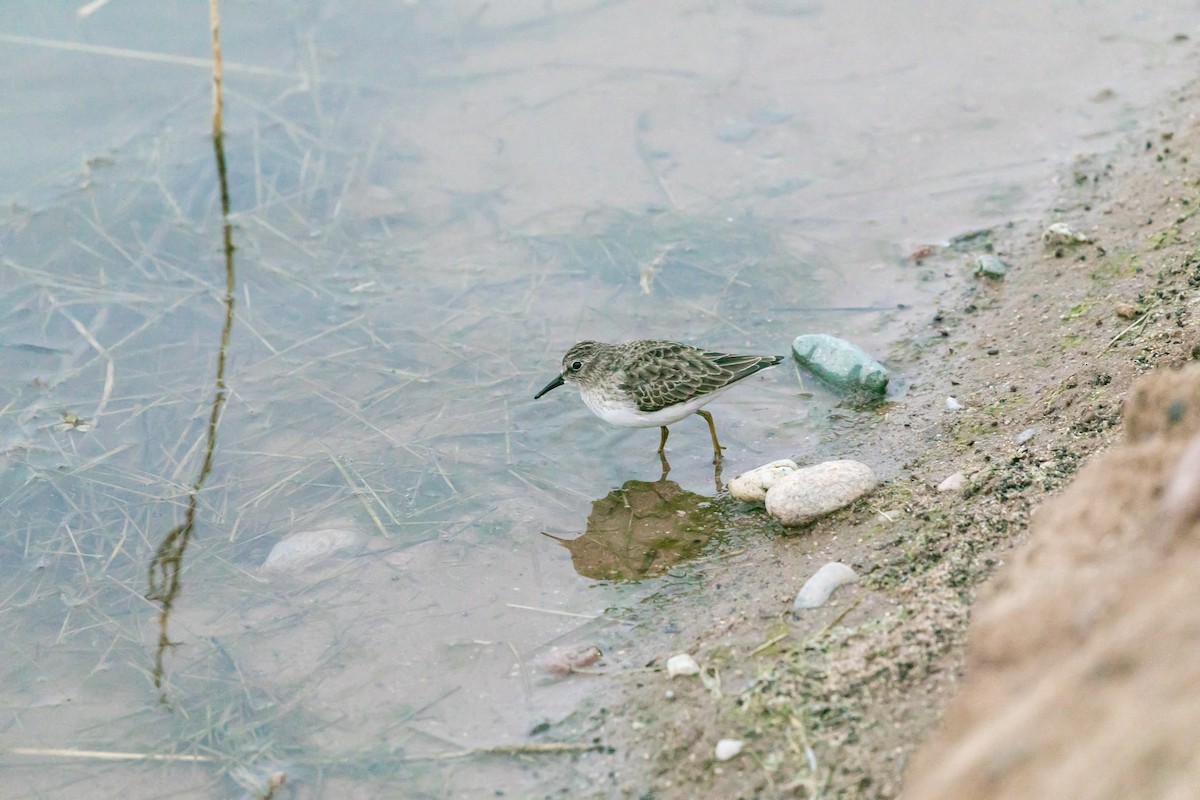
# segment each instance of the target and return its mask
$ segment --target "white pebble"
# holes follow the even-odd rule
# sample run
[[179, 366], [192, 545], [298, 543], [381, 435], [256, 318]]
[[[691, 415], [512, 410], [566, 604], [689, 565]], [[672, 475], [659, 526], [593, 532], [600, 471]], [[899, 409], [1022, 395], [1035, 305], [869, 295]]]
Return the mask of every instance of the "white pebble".
[[1016, 436], [1015, 442], [1019, 445], [1027, 442], [1033, 438], [1036, 434], [1036, 429], [1031, 427], [1024, 430]]
[[937, 491], [942, 492], [958, 492], [963, 488], [966, 482], [966, 477], [964, 473], [960, 471], [949, 476], [940, 483], [937, 487]]
[[1091, 237], [1073, 229], [1068, 224], [1061, 222], [1057, 222], [1047, 227], [1042, 234], [1043, 242], [1048, 246], [1071, 245], [1081, 243], [1087, 243], [1092, 241]]
[[766, 494], [766, 511], [786, 526], [799, 526], [848, 505], [875, 488], [879, 481], [869, 466], [852, 460], [835, 460], [796, 470], [782, 477]]
[[334, 528], [298, 532], [290, 535], [275, 544], [261, 567], [262, 572], [297, 571], [316, 564], [338, 551], [354, 551], [360, 549], [366, 542], [368, 538], [364, 532]]
[[684, 653], [675, 655], [669, 658], [666, 665], [668, 675], [671, 679], [677, 676], [689, 676], [699, 674], [700, 668], [698, 664], [691, 655]]
[[961, 410], [965, 407], [953, 396], [947, 396], [945, 403], [946, 409], [953, 411]]
[[804, 585], [793, 602], [793, 611], [797, 611], [819, 607], [825, 604], [835, 589], [844, 584], [856, 581], [858, 577], [854, 570], [848, 566], [839, 562], [829, 562], [820, 568]]
[[731, 480], [729, 484], [730, 494], [739, 500], [750, 503], [761, 503], [765, 501], [766, 492], [783, 477], [799, 468], [795, 462], [789, 459], [774, 461], [741, 474]]
[[741, 740], [729, 739], [720, 739], [716, 745], [715, 750], [715, 759], [722, 762], [730, 760], [740, 754], [744, 748], [744, 744]]

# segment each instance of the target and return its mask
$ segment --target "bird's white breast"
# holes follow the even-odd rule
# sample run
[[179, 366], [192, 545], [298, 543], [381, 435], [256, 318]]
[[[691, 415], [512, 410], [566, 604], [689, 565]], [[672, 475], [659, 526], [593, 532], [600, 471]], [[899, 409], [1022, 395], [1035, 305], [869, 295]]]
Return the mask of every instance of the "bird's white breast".
[[696, 397], [686, 402], [652, 412], [641, 411], [635, 404], [623, 397], [608, 396], [600, 392], [581, 390], [582, 399], [593, 414], [608, 423], [624, 427], [654, 427], [670, 425], [694, 413], [723, 392], [727, 387]]

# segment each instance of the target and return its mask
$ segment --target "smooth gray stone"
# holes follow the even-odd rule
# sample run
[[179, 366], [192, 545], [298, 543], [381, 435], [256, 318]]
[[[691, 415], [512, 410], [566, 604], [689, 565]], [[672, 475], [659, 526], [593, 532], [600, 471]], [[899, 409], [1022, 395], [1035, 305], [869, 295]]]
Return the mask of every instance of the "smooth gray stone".
[[879, 481], [869, 466], [853, 460], [834, 460], [796, 470], [785, 474], [766, 491], [765, 502], [767, 513], [788, 527], [804, 525], [818, 518], [851, 504], [876, 487]]
[[795, 599], [793, 605], [793, 612], [820, 607], [824, 605], [832, 594], [839, 586], [856, 581], [858, 577], [854, 570], [845, 564], [838, 562], [829, 562], [820, 568], [804, 585]]

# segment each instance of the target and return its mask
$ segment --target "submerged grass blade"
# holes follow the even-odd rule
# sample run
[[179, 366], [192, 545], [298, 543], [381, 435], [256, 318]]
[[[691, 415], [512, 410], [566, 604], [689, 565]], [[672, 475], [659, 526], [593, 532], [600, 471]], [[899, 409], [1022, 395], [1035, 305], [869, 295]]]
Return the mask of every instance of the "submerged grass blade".
[[9, 753], [13, 755], [40, 757], [70, 758], [107, 761], [146, 761], [208, 763], [217, 760], [211, 757], [198, 755], [89, 750], [64, 748], [29, 748], [20, 747], [11, 749]]

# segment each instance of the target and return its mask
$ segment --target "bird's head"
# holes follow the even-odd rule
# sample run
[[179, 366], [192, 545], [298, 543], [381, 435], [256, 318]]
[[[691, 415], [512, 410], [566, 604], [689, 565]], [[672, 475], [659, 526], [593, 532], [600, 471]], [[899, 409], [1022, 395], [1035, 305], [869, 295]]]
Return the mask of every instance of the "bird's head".
[[602, 343], [593, 341], [581, 341], [571, 347], [563, 357], [560, 375], [554, 379], [535, 395], [536, 400], [553, 389], [566, 383], [578, 385], [586, 384], [590, 377], [602, 369], [601, 356], [607, 346]]

